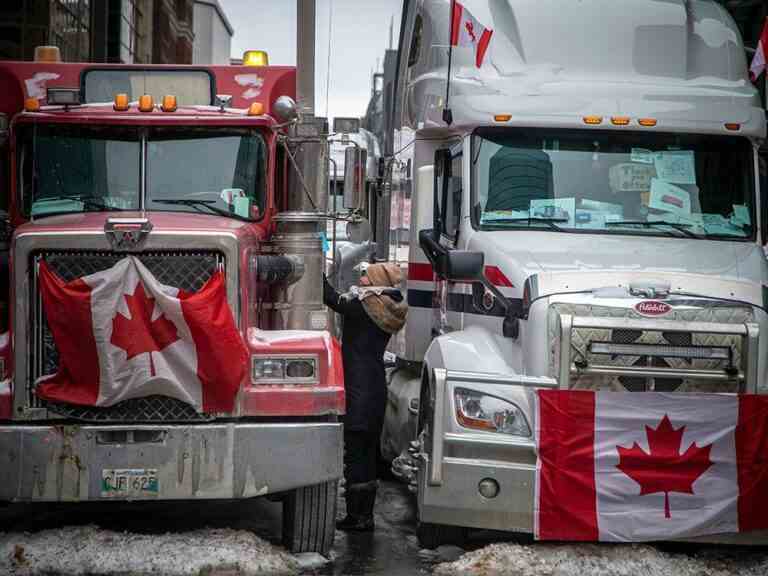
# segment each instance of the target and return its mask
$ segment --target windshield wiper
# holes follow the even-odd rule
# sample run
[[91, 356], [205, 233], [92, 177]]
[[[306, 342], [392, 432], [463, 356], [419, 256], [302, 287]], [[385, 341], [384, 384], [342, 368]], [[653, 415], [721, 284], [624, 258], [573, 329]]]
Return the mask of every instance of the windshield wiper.
[[235, 213], [223, 209], [215, 205], [216, 201], [212, 200], [182, 199], [152, 199], [152, 202], [163, 204], [178, 205], [191, 207], [199, 212], [204, 213], [203, 207], [210, 212], [221, 216], [233, 218], [243, 221], [250, 222], [253, 220]]
[[481, 224], [484, 226], [498, 224], [527, 222], [530, 226], [531, 223], [543, 223], [547, 225], [552, 229], [558, 231], [562, 231], [562, 228], [556, 225], [555, 223], [562, 222], [568, 222], [569, 218], [541, 217], [537, 217], [508, 218], [495, 218]]
[[41, 202], [49, 202], [63, 200], [69, 200], [82, 203], [86, 207], [95, 208], [104, 211], [122, 211], [126, 209], [106, 205], [99, 197], [91, 195], [84, 196], [70, 195], [60, 195], [56, 196], [53, 196], [41, 198], [34, 200], [33, 204]]
[[664, 221], [660, 220], [658, 221], [612, 221], [604, 223], [606, 227], [613, 226], [630, 226], [634, 225], [648, 228], [658, 226], [668, 226], [678, 231], [685, 236], [691, 238], [701, 238], [701, 236], [695, 234], [687, 229], [694, 225], [692, 224]]

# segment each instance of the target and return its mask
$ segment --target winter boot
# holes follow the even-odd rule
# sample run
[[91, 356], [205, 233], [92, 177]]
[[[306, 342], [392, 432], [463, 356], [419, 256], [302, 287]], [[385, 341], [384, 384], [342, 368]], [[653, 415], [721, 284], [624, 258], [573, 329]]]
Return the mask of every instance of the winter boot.
[[374, 530], [374, 523], [373, 510], [377, 487], [376, 480], [371, 482], [347, 485], [345, 495], [347, 511], [347, 515], [343, 520], [336, 522], [336, 528], [340, 530], [352, 532], [369, 532]]

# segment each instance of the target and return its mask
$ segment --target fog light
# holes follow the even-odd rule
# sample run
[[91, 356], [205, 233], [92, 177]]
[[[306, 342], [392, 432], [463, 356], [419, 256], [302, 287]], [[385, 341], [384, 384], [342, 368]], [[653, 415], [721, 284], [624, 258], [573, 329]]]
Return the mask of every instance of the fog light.
[[479, 482], [478, 489], [480, 494], [485, 498], [490, 499], [494, 498], [498, 495], [499, 491], [499, 485], [496, 480], [489, 478], [485, 478]]

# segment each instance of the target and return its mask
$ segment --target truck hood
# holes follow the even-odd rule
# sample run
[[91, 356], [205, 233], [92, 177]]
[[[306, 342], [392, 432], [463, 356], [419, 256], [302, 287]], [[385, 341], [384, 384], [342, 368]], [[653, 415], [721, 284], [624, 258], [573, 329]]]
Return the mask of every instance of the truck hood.
[[72, 231], [92, 232], [96, 230], [103, 230], [107, 220], [111, 218], [146, 218], [153, 224], [153, 230], [183, 233], [226, 233], [233, 234], [239, 237], [248, 236], [260, 230], [266, 229], [266, 224], [262, 222], [251, 224], [238, 220], [214, 215], [179, 212], [90, 212], [42, 217], [22, 225], [16, 230], [16, 234], [33, 233], [56, 233]]
[[540, 286], [551, 285], [566, 289], [587, 289], [613, 286], [636, 280], [664, 280], [674, 283], [675, 290], [700, 293], [705, 287], [712, 296], [733, 297], [734, 286], [742, 286], [742, 296], [750, 295], [749, 299], [753, 301], [768, 278], [765, 253], [756, 243], [697, 240], [681, 238], [619, 236], [565, 233], [504, 231], [500, 232], [478, 232], [469, 240], [468, 249], [485, 251], [487, 264], [498, 266], [516, 288], [521, 289], [528, 276], [537, 275]]

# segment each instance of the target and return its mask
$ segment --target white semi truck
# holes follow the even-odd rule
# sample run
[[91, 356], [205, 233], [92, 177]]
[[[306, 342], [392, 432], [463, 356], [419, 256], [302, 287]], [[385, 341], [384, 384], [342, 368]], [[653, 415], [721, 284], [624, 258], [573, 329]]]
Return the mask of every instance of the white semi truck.
[[[480, 67], [474, 49], [453, 47], [448, 102], [450, 0], [404, 0], [394, 100], [385, 105], [395, 124], [393, 175], [412, 179], [409, 235], [392, 235], [390, 255], [407, 271], [409, 315], [404, 338], [395, 341], [398, 364], [392, 375], [384, 447], [392, 456], [409, 446], [415, 467], [420, 542], [431, 547], [460, 536], [466, 527], [533, 533], [536, 452], [534, 395], [537, 388], [681, 392], [768, 393], [766, 288], [768, 267], [763, 249], [768, 231], [763, 165], [766, 113], [748, 76], [741, 36], [725, 9], [711, 0], [582, 0], [466, 0], [462, 5], [493, 33]], [[391, 206], [401, 211], [409, 186], [391, 186]], [[729, 351], [721, 359], [703, 358], [706, 346]], [[388, 227], [377, 229], [376, 242], [385, 242]], [[451, 109], [452, 123], [445, 123], [444, 108]]]

